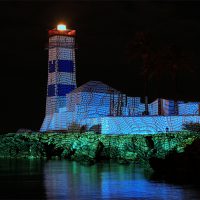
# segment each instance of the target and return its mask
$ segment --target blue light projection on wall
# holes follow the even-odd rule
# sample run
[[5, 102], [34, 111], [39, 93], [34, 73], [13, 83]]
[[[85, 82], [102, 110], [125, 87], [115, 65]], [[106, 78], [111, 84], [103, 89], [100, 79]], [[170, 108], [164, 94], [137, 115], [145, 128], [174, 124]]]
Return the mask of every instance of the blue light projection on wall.
[[[174, 116], [174, 103], [170, 100], [160, 99], [161, 103], [162, 116], [158, 116], [158, 100], [156, 100], [149, 105], [150, 116], [141, 116], [145, 109], [143, 104], [141, 103], [139, 97], [127, 97], [123, 94], [107, 85], [99, 81], [91, 81], [75, 89], [66, 95], [66, 103], [65, 107], [59, 109], [59, 112], [53, 114], [48, 125], [44, 126], [42, 130], [61, 130], [66, 129], [73, 122], [82, 125], [87, 125], [90, 130], [95, 126], [99, 126], [102, 134], [148, 134], [163, 133], [167, 131], [173, 132], [182, 130], [182, 124], [186, 122], [200, 122], [200, 119], [198, 115], [198, 103], [193, 103], [183, 104], [182, 102], [178, 104], [179, 112], [181, 112], [183, 116]], [[65, 85], [58, 85], [61, 91], [58, 95], [65, 94], [69, 88]], [[184, 105], [189, 109], [185, 109], [186, 113], [184, 116]]]
[[49, 61], [49, 73], [55, 72], [55, 60], [51, 60], [53, 61]]
[[48, 78], [47, 91], [46, 108], [46, 112], [45, 117], [43, 123], [43, 127], [52, 126], [51, 121], [53, 124], [55, 113], [59, 113], [59, 109], [60, 109], [66, 106], [66, 100], [65, 95], [71, 91], [76, 88], [75, 60], [75, 30], [70, 30], [72, 31], [66, 30], [61, 31], [54, 29], [49, 30], [49, 37], [48, 60]]
[[74, 72], [74, 64], [72, 60], [58, 60], [58, 71], [61, 72], [70, 72], [70, 73]]
[[187, 102], [189, 103], [179, 102], [175, 103], [175, 101], [166, 99], [157, 99], [148, 105], [149, 111], [149, 116], [144, 116], [145, 106], [140, 97], [130, 97], [111, 87], [99, 81], [90, 81], [77, 88], [76, 87], [75, 44], [75, 36], [69, 36], [67, 30], [61, 34], [57, 31], [49, 36], [49, 62], [48, 85], [46, 109], [46, 114], [40, 131], [61, 130], [66, 130], [73, 123], [81, 125], [86, 125], [90, 128], [96, 126], [100, 127], [101, 133], [106, 134], [144, 134], [166, 132], [166, 130], [171, 131], [180, 131], [182, 128], [182, 124], [186, 122], [199, 122], [200, 104], [199, 102]]
[[55, 95], [55, 85], [54, 84], [52, 85], [48, 85], [48, 97], [56, 96]]
[[71, 91], [75, 89], [75, 87], [76, 86], [72, 85], [58, 84], [57, 87], [57, 95], [60, 96], [66, 96], [66, 94], [71, 92]]

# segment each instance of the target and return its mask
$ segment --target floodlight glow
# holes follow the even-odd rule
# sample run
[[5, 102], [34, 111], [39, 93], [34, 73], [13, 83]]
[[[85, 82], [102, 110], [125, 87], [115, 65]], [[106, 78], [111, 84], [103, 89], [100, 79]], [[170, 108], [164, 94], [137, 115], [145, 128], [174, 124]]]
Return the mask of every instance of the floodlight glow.
[[[46, 114], [40, 131], [42, 132], [60, 130], [58, 131], [64, 130], [79, 129], [82, 131], [82, 127], [87, 126], [88, 130], [94, 130], [103, 134], [147, 134], [162, 133], [170, 131], [174, 132], [182, 130], [183, 123], [189, 122], [200, 123], [200, 102], [190, 102], [186, 103], [178, 101], [163, 99], [160, 98], [148, 104], [149, 116], [143, 116], [145, 109], [145, 104], [141, 102], [141, 97], [130, 97], [107, 85], [99, 81], [90, 81], [76, 89], [76, 67], [75, 52], [76, 44], [75, 40], [76, 30], [69, 30], [64, 23], [60, 22], [56, 28], [49, 30], [48, 67], [48, 78], [46, 104]], [[105, 61], [105, 57], [101, 57], [102, 61]]]
[[57, 26], [57, 30], [62, 31], [63, 31], [67, 30], [66, 25], [62, 24], [58, 24]]

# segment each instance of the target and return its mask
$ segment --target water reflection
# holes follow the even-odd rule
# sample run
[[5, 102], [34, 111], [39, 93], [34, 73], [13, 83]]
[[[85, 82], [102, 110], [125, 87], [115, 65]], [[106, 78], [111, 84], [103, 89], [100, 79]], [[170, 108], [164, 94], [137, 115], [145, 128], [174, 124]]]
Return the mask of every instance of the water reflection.
[[118, 165], [114, 163], [110, 164], [98, 164], [90, 167], [82, 166], [75, 162], [59, 161], [51, 161], [46, 163], [44, 167], [44, 180], [46, 191], [46, 195], [47, 199], [116, 199], [150, 199], [154, 200], [161, 199], [165, 200], [196, 199], [200, 199], [200, 194], [194, 190], [192, 186], [174, 185], [161, 182], [150, 181], [147, 177], [144, 176], [144, 169], [133, 166]]
[[46, 199], [45, 194], [45, 190], [43, 182], [43, 171], [42, 171], [44, 164], [42, 161], [36, 160], [9, 160], [1, 159], [0, 162], [0, 199]]
[[168, 200], [193, 200], [200, 199], [200, 186], [196, 182], [195, 185], [189, 184], [186, 185], [167, 183], [162, 180], [152, 180], [145, 174], [143, 169], [139, 167], [130, 165], [128, 166], [111, 163], [98, 164], [90, 167], [80, 165], [76, 162], [62, 161], [54, 161], [22, 160], [0, 160], [0, 199], [32, 199], [63, 200], [68, 199], [72, 200], [95, 199], [127, 199]]

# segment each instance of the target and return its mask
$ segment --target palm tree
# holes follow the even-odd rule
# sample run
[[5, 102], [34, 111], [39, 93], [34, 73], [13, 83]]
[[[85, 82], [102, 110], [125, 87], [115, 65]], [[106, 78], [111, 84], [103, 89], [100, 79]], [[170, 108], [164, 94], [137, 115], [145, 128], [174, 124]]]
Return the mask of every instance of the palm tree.
[[151, 75], [151, 71], [153, 67], [153, 61], [155, 57], [155, 54], [152, 47], [151, 38], [150, 34], [142, 32], [137, 32], [134, 37], [133, 41], [130, 45], [128, 49], [129, 49], [129, 54], [128, 56], [130, 61], [134, 61], [133, 60], [139, 63], [139, 65], [141, 65], [142, 70], [141, 70], [144, 81], [144, 88], [145, 106], [145, 110], [144, 114], [147, 115], [149, 114], [148, 103], [148, 85]]
[[[157, 83], [159, 98], [160, 99], [160, 92], [161, 79], [167, 74], [171, 80], [173, 84], [173, 93], [175, 105], [175, 110], [174, 114], [178, 116], [178, 106], [177, 102], [178, 98], [178, 77], [184, 72], [188, 73], [192, 73], [195, 71], [194, 67], [192, 63], [192, 56], [189, 56], [188, 51], [187, 53], [182, 50], [174, 45], [166, 45], [162, 47], [155, 47], [152, 42], [151, 35], [143, 32], [137, 32], [132, 43], [130, 44], [129, 51], [129, 60], [137, 60], [142, 67], [142, 75], [144, 79], [144, 85], [145, 107], [145, 115], [148, 115], [149, 111], [148, 110], [148, 93], [149, 87], [148, 89], [149, 82], [155, 79]], [[160, 116], [163, 113], [159, 112], [159, 113]], [[162, 105], [159, 103], [160, 107]]]
[[159, 51], [157, 52], [155, 61], [152, 69], [151, 76], [156, 78], [158, 82], [159, 87], [160, 85], [161, 79], [164, 75], [168, 75], [171, 80], [173, 84], [173, 88], [174, 106], [174, 114], [178, 116], [178, 102], [177, 104], [178, 98], [178, 76], [179, 76], [184, 73], [193, 73], [195, 70], [192, 60], [192, 56], [182, 50], [176, 46], [174, 45], [167, 45], [167, 46], [163, 48]]

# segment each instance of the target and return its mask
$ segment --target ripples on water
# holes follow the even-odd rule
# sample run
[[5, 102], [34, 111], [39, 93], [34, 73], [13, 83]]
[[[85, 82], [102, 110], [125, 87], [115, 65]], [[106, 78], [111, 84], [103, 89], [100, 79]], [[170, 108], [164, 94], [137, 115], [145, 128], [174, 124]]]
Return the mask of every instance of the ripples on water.
[[14, 160], [0, 160], [0, 199], [42, 199], [61, 200], [70, 199], [74, 200], [79, 199], [86, 199], [84, 200], [93, 199], [125, 199], [170, 200], [187, 200], [200, 199], [200, 188], [198, 185], [184, 184], [170, 184], [163, 181], [154, 181], [149, 178], [149, 176], [144, 173], [144, 169], [133, 165], [121, 165], [114, 163], [97, 164], [89, 167], [81, 165], [75, 162], [65, 161], [40, 161], [34, 160], [30, 161]]

